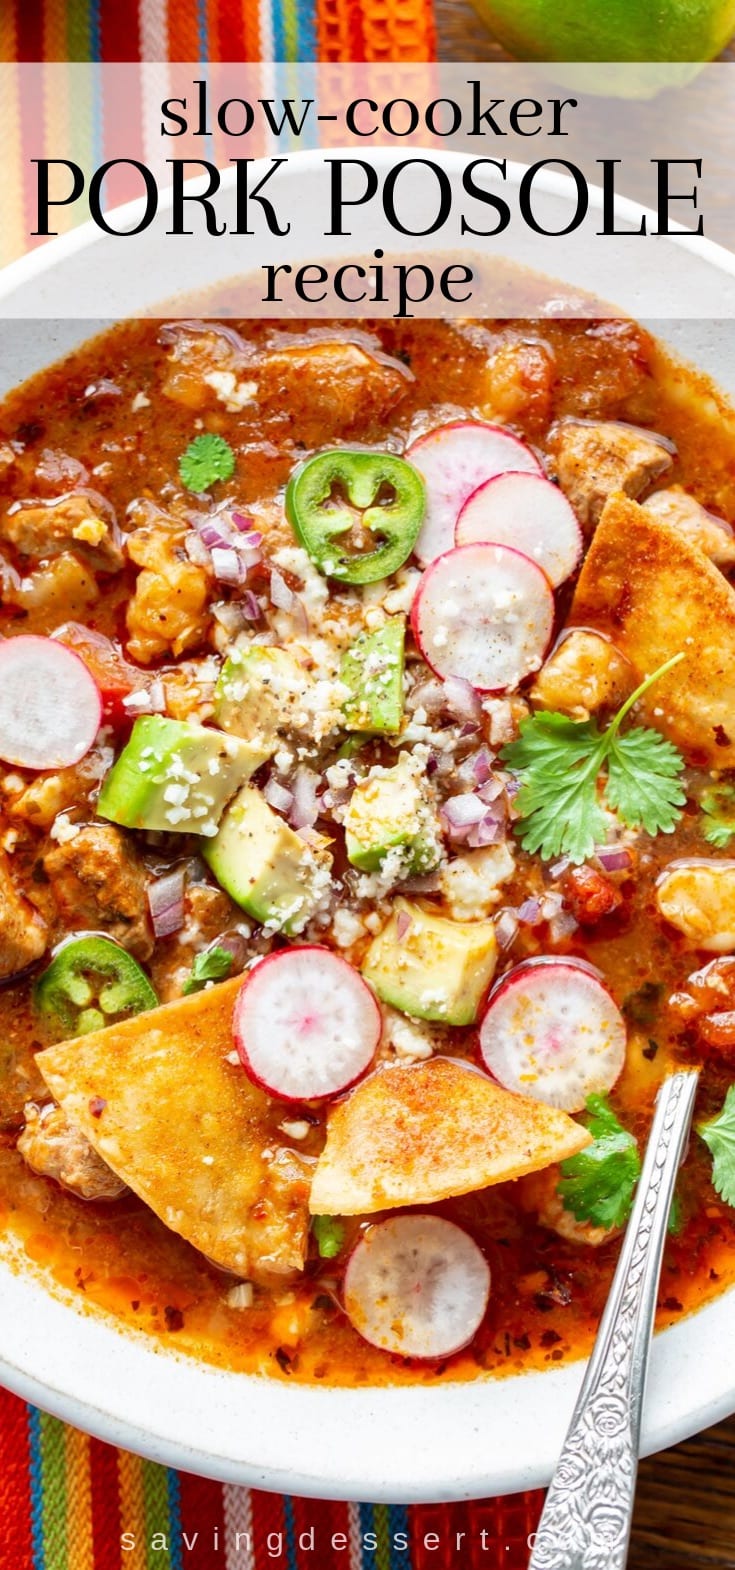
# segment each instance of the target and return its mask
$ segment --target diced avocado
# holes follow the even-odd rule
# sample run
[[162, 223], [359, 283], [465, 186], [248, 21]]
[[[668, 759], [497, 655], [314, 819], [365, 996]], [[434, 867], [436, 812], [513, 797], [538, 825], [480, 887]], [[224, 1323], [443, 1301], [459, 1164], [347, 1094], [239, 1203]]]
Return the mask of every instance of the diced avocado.
[[344, 705], [345, 724], [348, 730], [371, 733], [394, 733], [400, 730], [403, 712], [403, 697], [405, 623], [403, 618], [394, 617], [374, 632], [362, 634], [343, 656], [340, 679], [352, 690]]
[[481, 1001], [493, 976], [497, 953], [494, 929], [492, 921], [458, 922], [437, 916], [418, 904], [400, 898], [395, 900], [391, 916], [387, 924], [370, 945], [362, 968], [363, 974], [384, 1002], [413, 1017], [460, 1026], [474, 1022]]
[[129, 828], [214, 836], [227, 802], [268, 756], [266, 751], [239, 738], [193, 723], [154, 715], [137, 718], [128, 742], [103, 782], [97, 805], [98, 815]]
[[375, 766], [355, 787], [344, 821], [348, 860], [356, 867], [365, 871], [374, 871], [381, 867], [390, 853], [395, 856], [397, 873], [407, 876], [427, 872], [439, 864], [442, 852], [438, 818], [429, 798], [421, 768], [409, 754], [403, 754], [396, 765], [389, 768]]
[[325, 850], [316, 851], [297, 835], [269, 805], [257, 789], [245, 785], [228, 809], [216, 836], [202, 852], [219, 884], [255, 920], [290, 935], [300, 933], [324, 898], [330, 886], [331, 859]]
[[234, 647], [224, 663], [215, 688], [215, 716], [218, 724], [231, 733], [257, 743], [271, 754], [276, 750], [281, 733], [297, 721], [304, 695], [312, 684], [312, 678], [287, 649], [253, 644], [244, 648]]

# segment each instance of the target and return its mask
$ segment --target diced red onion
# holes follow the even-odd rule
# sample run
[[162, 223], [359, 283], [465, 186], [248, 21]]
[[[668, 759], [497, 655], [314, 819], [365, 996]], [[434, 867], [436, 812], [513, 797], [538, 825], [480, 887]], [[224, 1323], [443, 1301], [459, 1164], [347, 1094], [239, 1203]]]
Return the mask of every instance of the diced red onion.
[[289, 815], [289, 821], [294, 828], [299, 829], [313, 826], [319, 814], [319, 803], [317, 792], [321, 777], [313, 770], [305, 766], [301, 766], [297, 770], [293, 780], [293, 800]]
[[287, 815], [293, 805], [293, 793], [271, 777], [264, 787], [263, 794], [268, 803], [277, 811]]
[[258, 601], [252, 590], [246, 589], [243, 594], [239, 603], [243, 614], [248, 621], [252, 622], [256, 622], [261, 619], [262, 612]]
[[449, 797], [443, 804], [441, 811], [451, 828], [460, 829], [470, 826], [480, 821], [485, 816], [485, 806], [474, 793], [465, 793]]
[[232, 968], [234, 972], [240, 972], [244, 967], [248, 957], [247, 943], [241, 933], [233, 929], [220, 934], [208, 948], [224, 948], [232, 957], [233, 963]]
[[148, 885], [147, 892], [148, 903], [153, 927], [156, 938], [161, 938], [173, 934], [181, 928], [185, 919], [184, 896], [185, 878], [181, 869], [154, 880]]
[[507, 949], [513, 941], [518, 931], [518, 921], [516, 912], [512, 908], [508, 907], [499, 912], [495, 921], [495, 934], [498, 947], [503, 950]]
[[245, 574], [244, 566], [237, 551], [229, 547], [214, 546], [211, 552], [212, 564], [215, 576], [220, 582], [236, 585], [243, 581]]
[[210, 567], [212, 563], [210, 553], [199, 533], [190, 531], [184, 539], [184, 548], [189, 558], [196, 566]]
[[321, 841], [321, 837], [318, 832], [312, 826], [306, 825], [296, 829], [295, 831], [298, 836], [304, 843], [314, 846], [318, 845]]
[[555, 892], [550, 892], [545, 894], [541, 902], [541, 913], [544, 920], [551, 922], [561, 911], [564, 905], [564, 897], [561, 893]]
[[396, 924], [396, 935], [399, 943], [404, 940], [412, 924], [412, 917], [408, 911], [402, 910], [398, 912]]
[[492, 811], [487, 811], [481, 820], [470, 828], [467, 838], [468, 845], [472, 848], [483, 848], [489, 845], [497, 843], [504, 837], [504, 824]]
[[330, 810], [343, 807], [349, 803], [351, 796], [351, 790], [348, 788], [340, 788], [336, 789], [330, 788], [324, 793], [322, 800], [323, 806]]
[[274, 568], [270, 575], [270, 598], [273, 605], [277, 608], [286, 612], [291, 611], [295, 597], [293, 591], [289, 588], [280, 572]]
[[597, 859], [606, 872], [616, 872], [630, 870], [633, 865], [633, 856], [629, 849], [617, 847], [599, 847], [595, 852]]
[[419, 707], [425, 709], [427, 715], [438, 714], [444, 706], [444, 690], [442, 684], [434, 678], [429, 678], [415, 686], [408, 696], [407, 703], [408, 707], [413, 710]]
[[428, 893], [435, 892], [441, 888], [441, 872], [437, 870], [430, 873], [412, 877], [400, 883], [400, 890], [407, 893]]
[[535, 897], [529, 897], [517, 908], [517, 916], [520, 923], [524, 925], [533, 926], [537, 925], [542, 919], [541, 912], [541, 903], [539, 899]]
[[221, 525], [220, 520], [215, 521], [213, 517], [207, 516], [194, 519], [197, 531], [208, 550], [219, 549], [231, 549], [231, 537]]
[[211, 607], [212, 613], [216, 620], [223, 628], [229, 637], [234, 638], [243, 628], [245, 620], [251, 619], [245, 614], [244, 601], [222, 601], [214, 603]]
[[[479, 748], [472, 761], [475, 780], [478, 786], [487, 786], [492, 780], [492, 773], [493, 755], [487, 747], [483, 746]], [[498, 781], [498, 794], [502, 787]]]
[[567, 857], [563, 857], [562, 859], [552, 865], [549, 870], [551, 878], [559, 878], [566, 872], [571, 864], [571, 858]]
[[498, 803], [498, 810], [502, 809], [504, 814], [505, 807], [505, 803], [501, 801], [504, 791], [503, 781], [495, 776], [493, 776], [480, 786], [476, 794], [482, 802], [489, 805]]
[[179, 339], [189, 337], [209, 337], [222, 340], [235, 350], [243, 362], [250, 363], [252, 359], [252, 353], [245, 341], [234, 328], [209, 320], [181, 319], [162, 325], [159, 335], [159, 341], [166, 345], [176, 345]]
[[229, 516], [239, 536], [238, 545], [245, 550], [254, 550], [261, 546], [263, 541], [263, 533], [252, 526], [252, 521], [241, 514], [234, 512]]
[[461, 719], [468, 720], [479, 723], [482, 716], [482, 704], [479, 695], [468, 680], [459, 676], [449, 675], [444, 682], [444, 695], [445, 701], [451, 712]]
[[122, 700], [122, 707], [128, 715], [163, 714], [166, 710], [166, 699], [164, 685], [160, 679], [155, 679], [148, 688], [144, 688], [126, 695]]
[[571, 936], [577, 929], [578, 924], [571, 912], [561, 911], [549, 922], [549, 933], [553, 942], [561, 941], [565, 938]]

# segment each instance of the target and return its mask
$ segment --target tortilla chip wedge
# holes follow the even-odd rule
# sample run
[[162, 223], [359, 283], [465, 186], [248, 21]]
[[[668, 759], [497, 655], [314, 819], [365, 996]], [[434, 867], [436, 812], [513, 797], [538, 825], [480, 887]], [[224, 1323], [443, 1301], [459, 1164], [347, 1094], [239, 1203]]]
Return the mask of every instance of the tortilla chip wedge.
[[567, 1114], [507, 1091], [483, 1074], [457, 1060], [440, 1058], [428, 1062], [382, 1069], [364, 1081], [330, 1114], [326, 1145], [316, 1167], [309, 1206], [314, 1214], [365, 1214], [397, 1206], [431, 1203], [513, 1179], [571, 1156], [590, 1143], [590, 1134]]
[[221, 1266], [243, 1276], [302, 1267], [308, 1232], [308, 1169], [295, 1151], [279, 1149], [267, 1098], [229, 1058], [233, 1050], [232, 1012], [241, 977], [120, 1023], [42, 1051], [35, 1060], [52, 1094], [112, 1169], [143, 1199], [164, 1223]]
[[656, 727], [686, 751], [691, 762], [723, 768], [735, 766], [735, 591], [700, 548], [660, 517], [617, 494], [605, 506], [578, 581], [569, 622], [606, 631], [643, 679], [680, 651], [686, 658], [654, 686], [641, 702]]

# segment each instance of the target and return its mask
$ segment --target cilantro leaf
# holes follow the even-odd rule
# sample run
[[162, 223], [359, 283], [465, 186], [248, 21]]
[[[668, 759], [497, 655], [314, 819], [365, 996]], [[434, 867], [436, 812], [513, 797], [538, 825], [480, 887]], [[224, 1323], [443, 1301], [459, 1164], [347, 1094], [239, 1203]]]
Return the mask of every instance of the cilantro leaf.
[[203, 433], [193, 439], [179, 459], [179, 474], [184, 487], [195, 493], [201, 493], [218, 481], [228, 480], [235, 470], [235, 455], [227, 441], [220, 435], [213, 433]]
[[340, 1252], [345, 1240], [345, 1228], [343, 1223], [334, 1217], [327, 1215], [317, 1215], [312, 1218], [312, 1229], [317, 1245], [320, 1257], [327, 1259], [335, 1258]]
[[631, 827], [641, 826], [650, 834], [672, 831], [680, 815], [679, 809], [687, 798], [679, 776], [683, 767], [683, 760], [677, 748], [657, 732], [645, 727], [638, 727], [614, 736], [607, 758], [608, 774], [605, 796], [610, 806], [617, 810], [624, 823]]
[[[519, 738], [503, 747], [500, 757], [518, 777], [521, 787], [514, 802], [519, 815], [515, 827], [524, 848], [547, 859], [566, 854], [573, 862], [583, 863], [606, 836], [605, 805], [616, 810], [628, 827], [642, 827], [649, 833], [672, 832], [686, 798], [680, 778], [685, 763], [677, 749], [655, 730], [639, 726], [621, 734], [620, 725], [637, 699], [661, 676], [670, 670], [683, 656], [678, 654], [642, 683], [626, 701], [605, 731], [601, 731], [594, 719], [578, 722], [556, 712], [541, 712], [526, 717], [519, 727]], [[605, 766], [604, 790], [600, 791], [599, 780]]]
[[216, 945], [197, 954], [194, 959], [190, 975], [183, 987], [183, 995], [189, 995], [202, 989], [208, 981], [219, 981], [227, 978], [231, 973], [233, 962], [233, 955], [223, 947]]
[[608, 1229], [623, 1226], [629, 1218], [635, 1190], [641, 1170], [641, 1163], [636, 1140], [621, 1124], [604, 1096], [591, 1095], [587, 1101], [586, 1125], [593, 1137], [593, 1143], [584, 1150], [562, 1162], [557, 1192], [564, 1206], [577, 1220]]
[[700, 800], [701, 809], [709, 821], [704, 828], [704, 837], [709, 843], [718, 848], [726, 847], [735, 831], [735, 790], [732, 785], [722, 784], [710, 787], [702, 793]]
[[735, 1083], [728, 1089], [722, 1109], [717, 1116], [698, 1126], [697, 1131], [708, 1147], [713, 1159], [712, 1182], [716, 1192], [729, 1205], [735, 1207]]
[[596, 783], [603, 758], [602, 737], [594, 721], [574, 722], [557, 713], [540, 713], [522, 720], [517, 741], [508, 744], [502, 749], [501, 757], [520, 777], [521, 787], [514, 804], [520, 816], [517, 832], [525, 849], [549, 859], [564, 853], [582, 862], [605, 835], [605, 818], [597, 796]]

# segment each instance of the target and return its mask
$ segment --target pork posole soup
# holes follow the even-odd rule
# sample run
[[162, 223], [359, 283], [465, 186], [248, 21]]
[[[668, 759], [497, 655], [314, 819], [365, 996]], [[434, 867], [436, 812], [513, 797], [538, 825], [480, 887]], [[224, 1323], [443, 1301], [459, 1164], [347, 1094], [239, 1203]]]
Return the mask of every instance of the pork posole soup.
[[333, 1384], [433, 1381], [540, 1366], [584, 1354], [594, 1334], [631, 1207], [658, 1084], [677, 1064], [700, 1067], [696, 1130], [679, 1182], [660, 1288], [659, 1324], [671, 1322], [732, 1282], [735, 1263], [735, 725], [735, 418], [713, 391], [628, 320], [275, 324], [207, 320], [122, 324], [13, 393], [0, 409], [0, 803], [0, 1204], [5, 1230], [50, 1283], [179, 1349], [228, 1368]]

